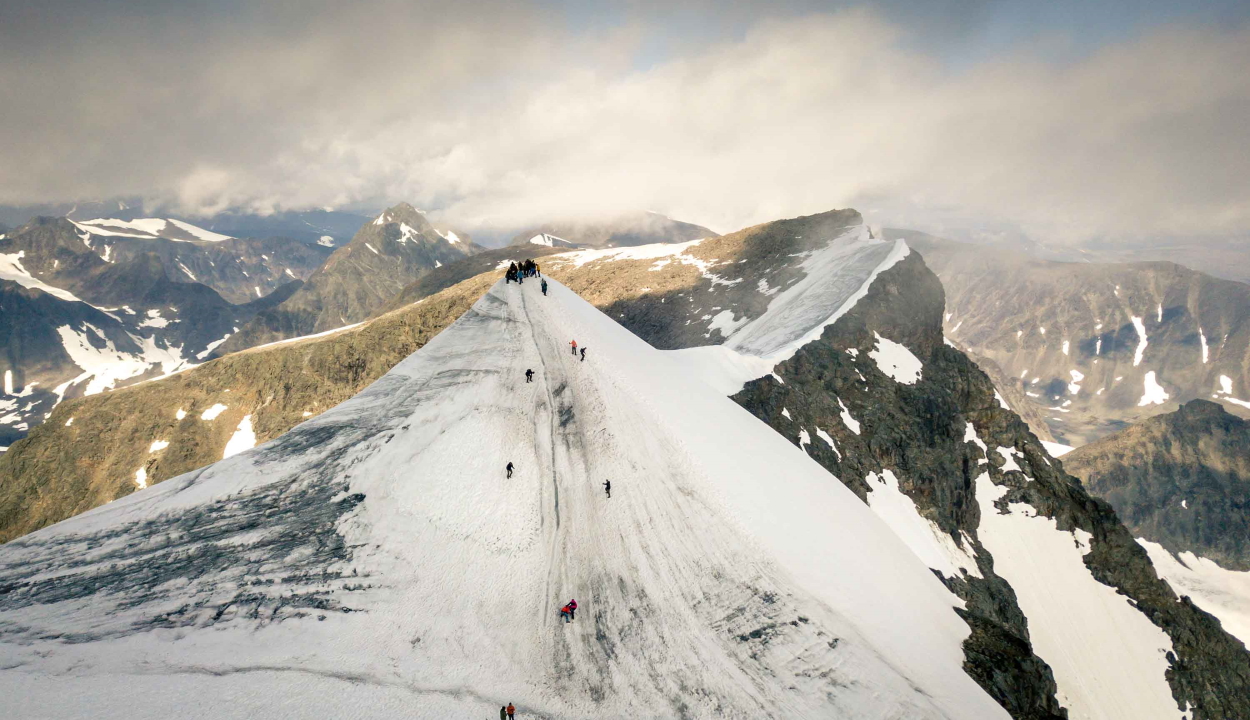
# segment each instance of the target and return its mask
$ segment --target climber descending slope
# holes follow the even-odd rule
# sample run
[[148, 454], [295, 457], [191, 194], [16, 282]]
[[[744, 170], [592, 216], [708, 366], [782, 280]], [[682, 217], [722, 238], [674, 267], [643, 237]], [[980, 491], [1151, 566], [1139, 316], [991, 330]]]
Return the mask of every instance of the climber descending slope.
[[[1007, 718], [963, 670], [961, 643], [969, 631], [954, 611], [957, 601], [860, 500], [793, 445], [710, 388], [689, 381], [676, 361], [639, 340], [553, 280], [546, 299], [534, 286], [499, 283], [462, 318], [358, 396], [264, 445], [0, 547], [0, 694], [15, 717], [37, 714], [53, 705], [100, 717], [170, 716], [230, 699], [230, 716], [487, 717], [514, 699], [525, 717], [672, 717]], [[564, 351], [571, 336], [597, 348], [594, 362], [584, 363]], [[560, 622], [561, 601], [578, 597], [584, 619]], [[599, 484], [610, 476], [629, 490], [604, 503]], [[525, 470], [506, 480], [498, 470], [510, 461]], [[534, 383], [516, 382], [525, 368], [536, 369]]]

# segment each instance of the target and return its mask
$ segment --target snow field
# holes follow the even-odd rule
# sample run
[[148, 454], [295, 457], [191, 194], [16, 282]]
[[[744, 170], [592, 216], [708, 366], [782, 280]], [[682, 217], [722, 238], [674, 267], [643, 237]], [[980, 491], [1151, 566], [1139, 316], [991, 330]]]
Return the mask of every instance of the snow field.
[[1170, 638], [1112, 588], [1095, 580], [1082, 559], [1089, 550], [1090, 534], [1078, 529], [1073, 532], [1059, 531], [1055, 520], [1037, 515], [1031, 505], [1012, 503], [1003, 515], [994, 504], [1008, 492], [984, 473], [976, 479], [976, 497], [982, 511], [978, 537], [993, 557], [995, 572], [1011, 584], [1026, 618], [1035, 653], [1052, 667], [1058, 689], [1058, 699], [1069, 711], [1071, 720], [1173, 720], [1179, 715], [1164, 674], [1170, 666], [1164, 654], [1172, 649]]
[[1206, 558], [1200, 557], [1189, 551], [1174, 555], [1159, 544], [1138, 538], [1137, 542], [1146, 549], [1159, 576], [1168, 582], [1177, 595], [1188, 595], [1199, 607], [1217, 617], [1225, 630], [1250, 647], [1250, 572], [1229, 570]]

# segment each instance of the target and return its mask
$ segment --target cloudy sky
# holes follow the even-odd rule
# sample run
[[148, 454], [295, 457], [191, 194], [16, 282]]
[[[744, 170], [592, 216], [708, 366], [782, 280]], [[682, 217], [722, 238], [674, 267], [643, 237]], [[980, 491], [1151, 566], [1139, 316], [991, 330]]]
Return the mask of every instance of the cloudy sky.
[[466, 227], [514, 226], [555, 217], [591, 217], [647, 208], [726, 231], [769, 219], [849, 206], [861, 208], [873, 223], [936, 229], [965, 226], [1010, 228], [1053, 241], [1126, 237], [1239, 235], [1250, 231], [1250, 2], [956, 2], [949, 0], [855, 4], [806, 2], [670, 3], [301, 1], [4, 0], [0, 10], [0, 204], [139, 196], [192, 215], [238, 206], [258, 210], [381, 205], [404, 199]]

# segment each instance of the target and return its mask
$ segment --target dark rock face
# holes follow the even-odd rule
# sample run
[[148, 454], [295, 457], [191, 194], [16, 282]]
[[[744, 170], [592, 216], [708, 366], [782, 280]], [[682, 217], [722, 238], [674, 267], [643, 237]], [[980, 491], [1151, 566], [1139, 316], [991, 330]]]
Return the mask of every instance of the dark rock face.
[[369, 317], [412, 282], [434, 270], [480, 252], [481, 248], [452, 232], [437, 229], [426, 220], [424, 214], [405, 203], [386, 210], [377, 219], [368, 221], [347, 245], [338, 248], [298, 291], [278, 306], [260, 314], [222, 347], [219, 355], [274, 341], [326, 331], [361, 321]]
[[[895, 231], [908, 239], [942, 281], [949, 301], [944, 322], [947, 335], [962, 347], [999, 365], [1005, 378], [1035, 405], [1057, 441], [1078, 446], [1122, 430], [1129, 425], [1169, 411], [1194, 398], [1214, 399], [1235, 415], [1250, 417], [1250, 410], [1230, 400], [1250, 401], [1246, 359], [1250, 351], [1250, 285], [1219, 279], [1170, 263], [1065, 263], [1040, 260], [1017, 252], [949, 241], [917, 233]], [[1149, 391], [1156, 385], [1167, 395]]]
[[[942, 342], [942, 287], [915, 253], [878, 277], [866, 297], [815, 341], [775, 368], [784, 385], [770, 376], [750, 382], [733, 399], [798, 445], [801, 429], [821, 428], [831, 435], [839, 451], [820, 441], [799, 445], [861, 497], [867, 497], [866, 475], [889, 468], [898, 475], [901, 489], [925, 516], [959, 543], [972, 545], [982, 577], [942, 578], [967, 605], [963, 613], [973, 631], [965, 645], [968, 672], [1016, 718], [1065, 717], [1054, 696], [1056, 686], [1048, 666], [1032, 652], [1027, 624], [1008, 583], [994, 573], [993, 559], [977, 538], [981, 514], [975, 498], [975, 476], [988, 471], [996, 484], [1009, 486], [1008, 501], [1029, 503], [1039, 514], [1056, 519], [1061, 529], [1081, 528], [1093, 534], [1093, 548], [1085, 560], [1095, 578], [1131, 598], [1144, 615], [1171, 637], [1176, 655], [1168, 679], [1180, 707], [1187, 701], [1195, 707], [1195, 718], [1241, 718], [1250, 714], [1250, 654], [1211, 617], [1171, 591], [1106, 502], [1088, 496], [1077, 480], [1065, 474], [1017, 415], [999, 405], [991, 381], [964, 354]], [[924, 363], [922, 379], [910, 386], [884, 376], [872, 361], [862, 362], [875, 343], [874, 331], [903, 344]], [[987, 445], [1019, 449], [1024, 473], [1004, 470], [1001, 456], [980, 465], [977, 447], [962, 440], [968, 422]], [[843, 403], [860, 425], [862, 434], [855, 434], [839, 419]]]
[[1091, 493], [1108, 500], [1135, 536], [1159, 543], [1174, 553], [1190, 551], [1236, 570], [1250, 570], [1250, 422], [1227, 413], [1222, 406], [1205, 400], [1192, 400], [1173, 413], [1157, 416], [1076, 450], [1064, 457], [1064, 467], [1085, 482]]

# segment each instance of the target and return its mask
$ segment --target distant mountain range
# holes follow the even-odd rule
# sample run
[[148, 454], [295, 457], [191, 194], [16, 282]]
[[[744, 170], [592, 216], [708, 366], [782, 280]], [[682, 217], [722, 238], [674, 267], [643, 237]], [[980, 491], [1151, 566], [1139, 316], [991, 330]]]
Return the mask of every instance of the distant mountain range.
[[510, 244], [532, 244], [553, 247], [585, 247], [596, 248], [625, 247], [661, 243], [685, 242], [705, 238], [718, 237], [717, 233], [701, 226], [676, 220], [654, 212], [636, 212], [608, 220], [573, 220], [552, 222], [522, 231], [513, 238]]
[[1043, 414], [1049, 431], [1058, 442], [1077, 447], [1197, 398], [1214, 400], [1240, 416], [1250, 416], [1250, 377], [1245, 359], [1250, 356], [1250, 285], [1216, 278], [1172, 263], [1065, 263], [1035, 259], [1018, 252], [949, 241], [918, 232], [889, 230], [886, 237], [905, 237], [940, 277], [947, 296], [944, 330], [953, 341], [995, 362], [1014, 386]]
[[[368, 216], [360, 213], [318, 209], [261, 214], [239, 209], [232, 209], [204, 217], [193, 217], [170, 213], [166, 210], [146, 208], [141, 198], [127, 198], [106, 201], [13, 206], [0, 205], [0, 223], [13, 227], [22, 225], [36, 217], [65, 217], [78, 222], [102, 220], [111, 225], [122, 225], [125, 231], [140, 234], [156, 234], [174, 239], [191, 239], [179, 234], [178, 225], [190, 225], [212, 234], [241, 238], [285, 237], [302, 243], [334, 247], [347, 241]], [[160, 229], [162, 220], [168, 224], [168, 229]], [[187, 232], [192, 238], [196, 238], [195, 232]]]
[[[0, 366], [5, 378], [5, 392], [0, 397], [0, 446], [6, 446], [25, 434], [63, 399], [101, 392], [196, 365], [256, 313], [281, 301], [303, 283], [296, 279], [246, 304], [231, 304], [212, 288], [180, 274], [172, 280], [167, 270], [168, 259], [193, 258], [197, 244], [163, 239], [110, 238], [107, 261], [101, 255], [99, 238], [64, 218], [37, 218], [0, 238], [0, 335], [3, 344]], [[212, 243], [228, 266], [237, 241]]]
[[434, 227], [419, 210], [405, 202], [384, 211], [361, 227], [349, 243], [337, 248], [292, 296], [275, 307], [258, 315], [218, 351], [223, 354], [274, 341], [330, 330], [364, 320], [405, 287], [428, 272], [482, 251], [466, 234]]

